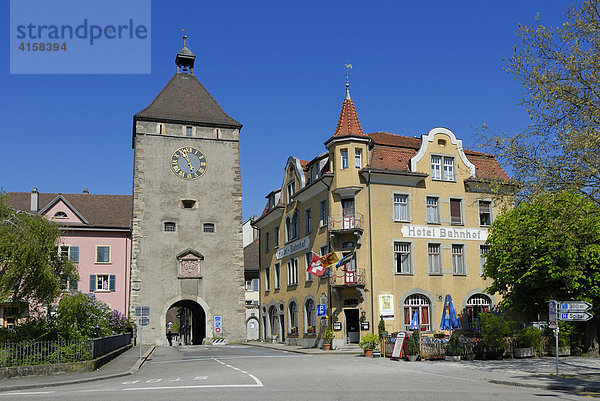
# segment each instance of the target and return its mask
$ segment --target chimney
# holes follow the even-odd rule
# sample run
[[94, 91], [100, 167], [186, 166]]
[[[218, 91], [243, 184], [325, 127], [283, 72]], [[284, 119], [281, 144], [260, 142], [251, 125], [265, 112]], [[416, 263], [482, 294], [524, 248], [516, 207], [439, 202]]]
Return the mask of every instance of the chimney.
[[87, 188], [84, 188], [83, 193], [84, 194], [89, 194], [89, 192]]
[[31, 213], [37, 213], [39, 209], [39, 194], [37, 188], [33, 188], [32, 192], [31, 193], [31, 200], [30, 207]]

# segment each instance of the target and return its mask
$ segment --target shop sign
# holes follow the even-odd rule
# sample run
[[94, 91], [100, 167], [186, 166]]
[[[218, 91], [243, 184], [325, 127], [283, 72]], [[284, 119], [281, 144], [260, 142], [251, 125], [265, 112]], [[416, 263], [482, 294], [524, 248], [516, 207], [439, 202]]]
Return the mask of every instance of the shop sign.
[[285, 257], [306, 249], [308, 248], [310, 244], [309, 237], [305, 237], [301, 239], [287, 245], [277, 250], [276, 254], [276, 258], [279, 260]]
[[389, 294], [380, 294], [379, 297], [379, 312], [381, 317], [385, 320], [394, 320], [394, 308], [393, 295]]
[[437, 239], [466, 240], [485, 241], [488, 236], [488, 229], [453, 227], [441, 227], [412, 225], [403, 225], [401, 231], [403, 236], [409, 238]]

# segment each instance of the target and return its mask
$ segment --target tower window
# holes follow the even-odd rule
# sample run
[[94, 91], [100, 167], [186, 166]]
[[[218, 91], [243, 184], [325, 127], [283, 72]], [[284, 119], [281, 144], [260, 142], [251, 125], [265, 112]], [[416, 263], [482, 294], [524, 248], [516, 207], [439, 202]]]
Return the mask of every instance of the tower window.
[[182, 207], [185, 209], [193, 209], [196, 203], [196, 201], [194, 200], [182, 200]]
[[176, 223], [174, 222], [164, 222], [164, 232], [175, 232], [176, 230]]
[[215, 224], [213, 223], [204, 223], [203, 227], [203, 231], [206, 233], [214, 233], [215, 231]]
[[186, 136], [188, 137], [192, 137], [193, 128], [190, 126], [186, 126]]

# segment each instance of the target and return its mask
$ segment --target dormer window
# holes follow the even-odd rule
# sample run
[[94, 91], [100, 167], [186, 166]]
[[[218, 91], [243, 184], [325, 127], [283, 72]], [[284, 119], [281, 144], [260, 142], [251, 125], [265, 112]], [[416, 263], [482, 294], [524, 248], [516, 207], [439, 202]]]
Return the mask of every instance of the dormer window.
[[454, 157], [431, 155], [431, 178], [434, 180], [453, 181], [455, 180], [454, 173]]
[[275, 197], [274, 195], [270, 195], [268, 199], [268, 209], [270, 210], [274, 208], [275, 204]]
[[289, 204], [292, 200], [292, 198], [295, 193], [295, 180], [291, 180], [288, 184], [287, 187], [287, 192], [288, 202]]
[[53, 218], [62, 219], [68, 218], [67, 214], [63, 211], [59, 211], [54, 214]]

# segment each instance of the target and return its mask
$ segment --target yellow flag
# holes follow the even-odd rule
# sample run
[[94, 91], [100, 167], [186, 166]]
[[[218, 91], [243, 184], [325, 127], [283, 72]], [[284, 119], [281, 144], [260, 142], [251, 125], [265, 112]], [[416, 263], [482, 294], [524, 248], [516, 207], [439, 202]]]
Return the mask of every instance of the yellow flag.
[[323, 267], [327, 267], [339, 261], [339, 259], [334, 251], [331, 252], [321, 257], [320, 259], [322, 263]]

